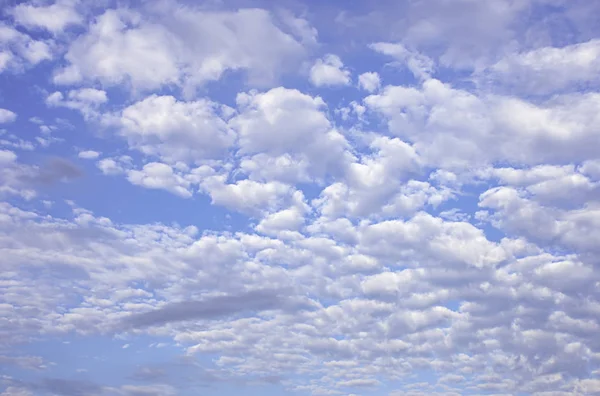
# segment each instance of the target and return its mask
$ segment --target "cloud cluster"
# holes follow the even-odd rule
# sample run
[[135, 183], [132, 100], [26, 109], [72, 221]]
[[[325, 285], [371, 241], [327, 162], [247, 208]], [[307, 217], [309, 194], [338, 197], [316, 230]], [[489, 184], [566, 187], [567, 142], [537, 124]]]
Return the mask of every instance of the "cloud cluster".
[[[97, 81], [107, 85], [129, 84], [132, 89], [144, 91], [175, 85], [183, 86], [192, 94], [198, 86], [210, 81], [219, 80], [225, 72], [246, 71], [250, 82], [260, 85], [274, 81], [282, 70], [288, 70], [306, 55], [307, 47], [314, 41], [313, 32], [308, 30], [302, 19], [291, 17], [278, 20], [268, 11], [260, 9], [246, 9], [235, 12], [219, 11], [206, 11], [171, 2], [161, 2], [138, 11], [126, 8], [110, 9], [95, 19], [87, 32], [72, 42], [65, 56], [66, 65], [53, 76], [56, 84], [71, 84], [83, 81]], [[265, 39], [269, 40], [269, 46], [262, 45]]]
[[102, 9], [71, 0], [25, 2], [10, 8], [0, 27], [0, 89], [23, 85], [13, 101], [0, 96], [0, 363], [0, 395], [96, 395], [119, 396], [285, 392], [310, 395], [600, 395], [600, 203], [600, 94], [598, 90], [598, 28], [588, 15], [599, 9], [593, 2], [553, 0], [431, 1], [382, 2], [368, 13], [336, 8], [335, 27], [308, 11], [234, 7], [210, 2], [201, 6], [168, 1], [120, 4]]

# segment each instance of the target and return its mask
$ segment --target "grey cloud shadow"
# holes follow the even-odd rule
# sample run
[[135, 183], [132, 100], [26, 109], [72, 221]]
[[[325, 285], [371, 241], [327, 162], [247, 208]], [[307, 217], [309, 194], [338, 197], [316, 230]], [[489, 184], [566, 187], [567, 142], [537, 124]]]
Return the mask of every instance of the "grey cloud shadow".
[[24, 181], [34, 185], [51, 185], [60, 182], [66, 182], [83, 176], [84, 174], [82, 170], [74, 164], [68, 160], [60, 157], [51, 157], [38, 167], [40, 168], [35, 172], [26, 176]]
[[315, 308], [317, 305], [306, 297], [293, 297], [285, 294], [278, 290], [255, 290], [236, 295], [217, 296], [201, 300], [185, 301], [167, 304], [163, 307], [147, 312], [131, 315], [122, 320], [118, 325], [119, 330], [126, 330], [149, 327], [171, 323], [193, 320], [208, 320], [217, 319], [240, 313], [273, 310], [282, 310], [290, 312]]

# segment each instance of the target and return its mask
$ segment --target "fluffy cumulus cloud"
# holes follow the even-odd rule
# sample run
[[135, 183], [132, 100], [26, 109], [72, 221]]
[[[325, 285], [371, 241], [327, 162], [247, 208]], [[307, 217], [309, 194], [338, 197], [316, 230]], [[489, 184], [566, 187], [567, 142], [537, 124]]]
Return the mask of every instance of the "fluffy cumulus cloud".
[[[196, 86], [219, 79], [226, 72], [245, 71], [250, 83], [261, 85], [275, 81], [281, 72], [292, 70], [307, 54], [315, 39], [309, 25], [303, 19], [290, 16], [279, 20], [274, 13], [263, 9], [241, 9], [236, 11], [204, 10], [172, 2], [159, 2], [140, 11], [127, 8], [109, 9], [97, 17], [86, 32], [71, 43], [65, 56], [65, 65], [55, 73], [54, 80], [57, 84], [71, 84], [81, 81], [98, 81], [107, 85], [127, 84], [137, 90], [150, 90], [173, 85], [183, 85], [193, 92]], [[270, 44], [264, 46], [267, 39]]]
[[542, 95], [565, 91], [577, 91], [589, 86], [595, 88], [599, 86], [600, 81], [598, 77], [600, 70], [600, 40], [592, 38], [592, 40], [560, 47], [542, 47], [504, 57], [481, 73], [482, 81], [494, 84], [497, 80], [509, 91], [525, 94]]
[[38, 64], [43, 61], [52, 59], [54, 55], [52, 51], [54, 44], [52, 40], [36, 39], [3, 21], [0, 21], [0, 73], [7, 72], [18, 72]]
[[358, 80], [360, 88], [361, 88], [369, 92], [373, 92], [377, 90], [381, 84], [381, 80], [379, 74], [376, 72], [366, 72], [359, 75]]
[[598, 144], [597, 123], [600, 94], [595, 92], [575, 93], [547, 98], [540, 103], [533, 103], [521, 98], [492, 94], [478, 95], [467, 90], [456, 88], [437, 79], [427, 79], [418, 87], [388, 86], [381, 93], [364, 98], [366, 106], [383, 115], [387, 121], [390, 133], [403, 138], [412, 143], [419, 153], [433, 166], [460, 167], [480, 166], [506, 161], [513, 165], [525, 164], [556, 163], [573, 163], [597, 157], [590, 147]]
[[315, 395], [600, 395], [600, 112], [598, 3], [580, 0], [403, 1], [360, 5], [293, 1], [271, 8], [265, 3], [186, 2], [177, 0], [91, 4], [74, 0], [50, 0], [7, 3], [0, 26], [0, 347], [0, 396], [64, 395], [109, 396], [280, 394]]
[[310, 69], [310, 80], [312, 84], [318, 87], [325, 86], [348, 85], [350, 82], [350, 71], [344, 68], [344, 65], [340, 58], [336, 55], [328, 54], [322, 59], [318, 59]]
[[9, 110], [0, 108], [0, 123], [2, 124], [6, 123], [10, 123], [16, 120], [17, 116], [15, 113]]
[[222, 118], [222, 109], [215, 103], [209, 100], [179, 101], [172, 96], [160, 96], [152, 95], [123, 109], [116, 122], [120, 129], [120, 133], [127, 141], [130, 148], [140, 151], [144, 154], [158, 156], [170, 162], [182, 161], [187, 162], [195, 162], [210, 159], [218, 159], [224, 157], [227, 150], [235, 141], [235, 134]]
[[238, 134], [239, 155], [242, 156], [241, 169], [247, 172], [251, 178], [292, 182], [322, 179], [328, 175], [342, 173], [353, 155], [349, 151], [348, 141], [342, 132], [336, 129], [327, 115], [327, 105], [320, 96], [313, 97], [298, 90], [279, 87], [263, 93], [254, 92], [237, 94], [236, 100], [239, 110], [238, 114], [230, 120], [230, 124]]
[[134, 184], [153, 189], [164, 189], [174, 193], [183, 197], [190, 197], [191, 195], [187, 188], [189, 183], [179, 175], [178, 176], [168, 164], [152, 162], [144, 165], [141, 170], [130, 170], [127, 177], [130, 182]]
[[25, 3], [19, 4], [11, 10], [16, 23], [29, 29], [44, 29], [56, 34], [64, 31], [68, 26], [81, 24], [83, 20], [82, 16], [77, 12], [76, 8], [78, 0], [61, 0], [47, 6]]

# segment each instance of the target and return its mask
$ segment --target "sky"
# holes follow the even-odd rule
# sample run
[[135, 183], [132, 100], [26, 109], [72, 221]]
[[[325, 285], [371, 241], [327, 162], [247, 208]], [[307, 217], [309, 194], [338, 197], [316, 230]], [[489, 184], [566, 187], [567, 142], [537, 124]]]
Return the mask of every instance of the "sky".
[[58, 0], [0, 0], [0, 396], [373, 395], [377, 396], [458, 395], [600, 395], [600, 43], [600, 2], [587, 0], [490, 0], [312, 1]]

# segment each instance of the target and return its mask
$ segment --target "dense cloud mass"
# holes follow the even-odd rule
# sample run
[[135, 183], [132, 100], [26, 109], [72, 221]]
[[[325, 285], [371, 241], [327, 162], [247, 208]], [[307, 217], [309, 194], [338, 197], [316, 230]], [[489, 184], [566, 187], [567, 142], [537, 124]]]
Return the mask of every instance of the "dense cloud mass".
[[277, 5], [262, 1], [196, 2], [181, 0], [91, 3], [75, 0], [36, 0], [3, 6], [0, 39], [0, 396], [341, 395], [415, 396], [420, 395], [600, 395], [600, 24], [600, 3], [586, 0], [390, 1], [354, 4], [287, 1]]

